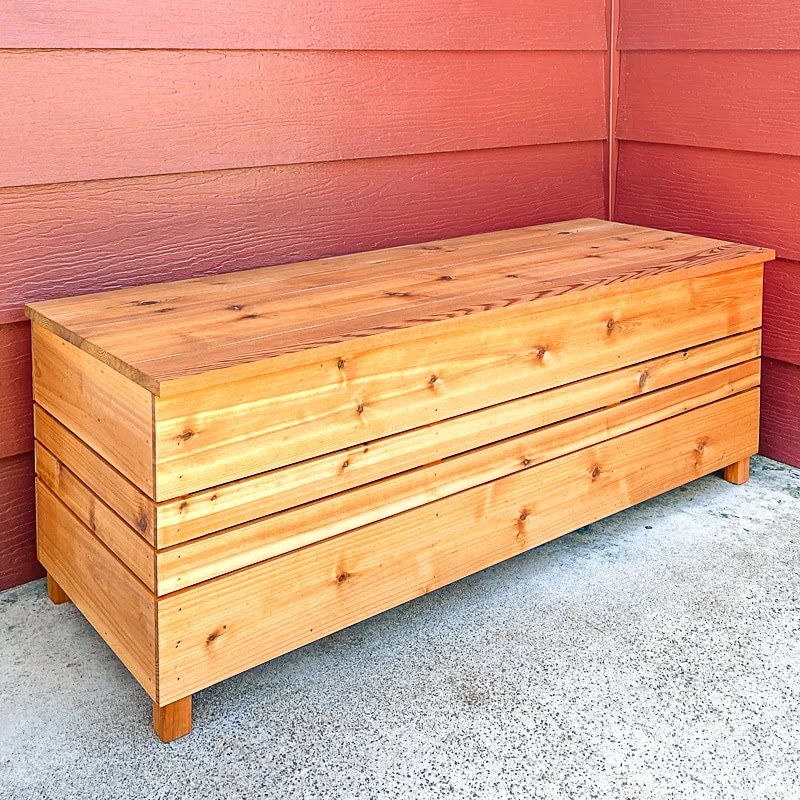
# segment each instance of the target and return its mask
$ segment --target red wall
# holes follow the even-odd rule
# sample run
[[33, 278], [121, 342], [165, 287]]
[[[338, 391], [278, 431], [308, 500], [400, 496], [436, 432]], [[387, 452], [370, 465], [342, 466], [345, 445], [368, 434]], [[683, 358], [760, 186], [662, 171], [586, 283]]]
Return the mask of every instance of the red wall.
[[603, 0], [463, 0], [456, 5], [427, 0], [386, 3], [379, 0], [178, 0], [168, 6], [154, 0], [29, 0], [0, 5], [0, 118], [0, 249], [0, 589], [39, 575], [34, 556], [28, 330], [21, 311], [25, 301], [150, 281], [203, 274], [572, 217], [605, 215], [606, 87], [606, 12]]
[[619, 39], [621, 54], [615, 218], [619, 219], [776, 247], [780, 260], [766, 269], [762, 453], [800, 467], [800, 4], [795, 0], [760, 0], [750, 3], [721, 0], [663, 0], [658, 5], [642, 0], [621, 0]]

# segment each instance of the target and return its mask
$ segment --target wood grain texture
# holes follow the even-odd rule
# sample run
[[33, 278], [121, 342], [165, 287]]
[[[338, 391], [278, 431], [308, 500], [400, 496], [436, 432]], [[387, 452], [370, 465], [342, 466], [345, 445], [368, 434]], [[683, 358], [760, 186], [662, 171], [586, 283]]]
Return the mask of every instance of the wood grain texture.
[[758, 390], [754, 390], [550, 462], [534, 469], [430, 503], [419, 508], [163, 598], [158, 606], [159, 696], [162, 703], [172, 701], [250, 667], [434, 589], [692, 479], [721, 468], [755, 452], [757, 445]]
[[408, 429], [674, 351], [677, 342], [686, 347], [760, 327], [762, 267], [757, 265], [729, 272], [679, 279], [671, 272], [669, 284], [633, 289], [629, 281], [616, 282], [617, 294], [579, 292], [571, 303], [550, 308], [539, 301], [410, 328], [307, 351], [307, 362], [291, 368], [286, 357], [273, 360], [280, 371], [265, 372], [262, 366], [250, 377], [209, 387], [204, 374], [198, 374], [194, 391], [155, 398], [156, 500], [165, 500]]
[[156, 627], [155, 599], [145, 588], [47, 487], [37, 481], [38, 556], [43, 565], [153, 699], [158, 699], [156, 683]]
[[81, 481], [43, 446], [38, 441], [35, 446], [36, 473], [38, 481], [47, 487], [150, 591], [156, 591], [156, 563], [154, 550], [142, 537], [138, 535], [94, 493], [93, 489]]
[[[757, 358], [761, 352], [759, 329], [685, 350], [581, 381], [445, 420], [433, 426], [422, 427], [315, 458], [161, 504], [155, 508], [159, 547], [167, 547], [361, 486], [374, 481], [544, 426], [702, 375]], [[119, 506], [116, 493], [106, 492], [103, 498], [115, 508]]]
[[149, 544], [154, 545], [156, 541], [156, 511], [154, 503], [131, 482], [80, 439], [40, 406], [36, 405], [34, 409], [35, 438], [51, 452], [56, 460], [85, 484], [133, 530]]
[[775, 248], [782, 258], [800, 260], [800, 182], [797, 178], [800, 158], [792, 156], [741, 152], [623, 141], [620, 145], [620, 155], [616, 212], [618, 220], [643, 225], [660, 225], [681, 231], [756, 243]]
[[764, 355], [774, 359], [800, 365], [800, 263], [780, 260], [768, 265], [765, 269], [764, 304]]
[[144, 491], [152, 496], [154, 490], [152, 397], [149, 393], [92, 357], [39, 326], [34, 326], [33, 333], [34, 400]]
[[[760, 364], [758, 359], [629, 399], [615, 405], [518, 435], [327, 498], [319, 500], [157, 553], [157, 594], [163, 595], [343, 533], [491, 481], [495, 481], [550, 460], [711, 403], [759, 386]], [[502, 405], [486, 411], [503, 418]], [[570, 409], [564, 404], [561, 419], [570, 416]], [[570, 386], [576, 394], [581, 389]]]
[[620, 139], [783, 154], [800, 155], [800, 54], [799, 50], [778, 52], [762, 51], [740, 52], [628, 52], [622, 54], [619, 116], [617, 134]]
[[302, 165], [0, 190], [0, 321], [22, 320], [24, 302], [167, 280], [174, 280], [447, 237], [605, 213], [602, 176], [603, 144], [591, 142]]
[[767, 358], [763, 362], [763, 399], [761, 421], [761, 433], [760, 452], [769, 457], [800, 468], [800, 366]]
[[[29, 50], [0, 52], [0, 69], [7, 83], [0, 114], [16, 122], [0, 129], [0, 151], [25, 155], [0, 161], [0, 185], [13, 186], [411, 154], [605, 139], [605, 108], [599, 101], [605, 88], [602, 52], [441, 52], [359, 52]], [[91, 85], [92, 103], [85, 103], [85, 87]]]
[[190, 695], [163, 706], [153, 701], [153, 723], [154, 731], [162, 742], [170, 742], [189, 734], [192, 728], [192, 696]]
[[460, 324], [460, 318], [485, 312], [528, 313], [518, 308], [535, 301], [539, 310], [578, 301], [581, 293], [624, 294], [635, 280], [637, 290], [654, 281], [674, 282], [679, 272], [692, 277], [758, 264], [775, 256], [766, 249], [589, 219], [433, 242], [273, 268], [29, 304], [26, 312], [37, 322], [155, 394], [175, 394], [298, 366], [351, 358], [348, 349], [388, 344], [415, 336], [424, 322], [428, 338]]
[[29, 452], [32, 448], [32, 379], [30, 328], [24, 321], [6, 325], [0, 325], [0, 459], [11, 456]]
[[45, 572], [36, 559], [34, 503], [34, 467], [32, 454], [27, 453], [0, 459], [0, 591], [7, 588], [41, 577]]
[[738, 2], [732, 0], [662, 0], [656, 6], [643, 0], [627, 0], [621, 3], [620, 46], [622, 50], [653, 50], [657, 49], [698, 50], [718, 49], [725, 50], [761, 49], [768, 50], [800, 50], [800, 6], [793, 0], [757, 0], [753, 2]]
[[456, 4], [444, 4], [435, 0], [384, 1], [380, 0], [295, 0], [291, 3], [272, 0], [177, 0], [170, 3], [168, 16], [159, 0], [109, 4], [106, 0], [13, 0], [0, 6], [0, 48], [100, 48], [389, 50], [602, 50], [607, 45], [602, 4], [585, 0], [507, 0], [501, 4], [488, 0], [461, 0]]

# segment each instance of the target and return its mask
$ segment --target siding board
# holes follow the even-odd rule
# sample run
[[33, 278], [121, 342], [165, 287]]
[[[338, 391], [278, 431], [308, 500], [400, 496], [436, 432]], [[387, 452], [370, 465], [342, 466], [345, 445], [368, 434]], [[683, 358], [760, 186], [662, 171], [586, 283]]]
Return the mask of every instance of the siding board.
[[32, 448], [32, 408], [30, 326], [25, 321], [9, 325], [0, 325], [0, 417], [0, 459], [19, 454], [30, 452]]
[[800, 155], [800, 52], [662, 52], [623, 53], [621, 63], [621, 97], [617, 134], [622, 139], [784, 154]]
[[34, 502], [33, 455], [29, 453], [0, 459], [0, 590], [41, 577], [44, 573], [36, 558], [34, 527]]
[[236, 270], [576, 217], [605, 216], [602, 175], [604, 143], [591, 142], [291, 166], [0, 190], [0, 321], [21, 320], [23, 303], [58, 296]]
[[508, 52], [474, 53], [398, 52], [335, 52], [59, 51], [0, 52], [0, 70], [5, 80], [2, 116], [16, 123], [0, 127], [0, 152], [20, 154], [0, 161], [0, 185], [11, 186], [448, 151], [518, 146], [569, 141], [601, 140], [605, 137], [604, 54], [597, 52]]
[[800, 263], [780, 260], [767, 265], [765, 271], [763, 352], [766, 356], [800, 366]]
[[624, 0], [621, 6], [620, 47], [624, 50], [689, 49], [708, 50], [726, 50], [763, 49], [767, 50], [800, 49], [800, 5], [793, 0], [752, 0], [746, 3], [735, 0], [661, 0], [656, 4], [642, 0]]
[[762, 365], [762, 404], [760, 452], [769, 457], [795, 466], [800, 467], [800, 366], [765, 358]]
[[294, 0], [287, 2], [256, 0], [172, 0], [167, 14], [162, 0], [115, 3], [110, 14], [108, 0], [11, 0], [0, 5], [0, 48], [115, 48], [425, 50], [571, 50], [606, 49], [604, 4], [579, 0], [461, 0], [457, 3], [443, 3], [439, 0], [406, 0], [402, 2], [379, 0]]

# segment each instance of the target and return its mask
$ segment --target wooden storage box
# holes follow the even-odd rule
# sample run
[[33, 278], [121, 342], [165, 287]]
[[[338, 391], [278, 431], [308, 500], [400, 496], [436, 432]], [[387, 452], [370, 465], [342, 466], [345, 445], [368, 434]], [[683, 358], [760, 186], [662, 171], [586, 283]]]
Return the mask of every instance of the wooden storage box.
[[52, 599], [72, 599], [153, 699], [156, 729], [165, 740], [189, 732], [192, 692], [708, 472], [728, 467], [728, 478], [741, 483], [758, 444], [759, 369], [763, 263], [775, 254], [763, 249], [597, 220], [575, 221], [32, 304], [39, 558], [47, 570]]

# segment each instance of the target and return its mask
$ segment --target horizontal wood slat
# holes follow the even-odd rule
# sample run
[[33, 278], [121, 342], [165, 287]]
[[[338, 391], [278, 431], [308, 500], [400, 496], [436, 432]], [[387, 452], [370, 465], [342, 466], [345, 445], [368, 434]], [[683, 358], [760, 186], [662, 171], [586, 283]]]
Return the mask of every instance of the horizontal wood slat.
[[800, 49], [800, 6], [793, 0], [757, 0], [753, 2], [739, 2], [735, 0], [662, 0], [655, 6], [645, 0], [625, 0], [620, 5], [619, 47], [624, 50], [666, 49], [687, 50]]
[[163, 3], [155, 0], [110, 4], [105, 0], [27, 0], [0, 5], [0, 48], [113, 48], [306, 49], [453, 50], [544, 49], [549, 50], [604, 49], [606, 45], [605, 13], [601, 4], [587, 0], [507, 0], [499, 4], [491, 0], [461, 0], [455, 5], [433, 0], [406, 0], [402, 3], [379, 0], [265, 0], [173, 0], [166, 15]]
[[[764, 355], [774, 359], [800, 365], [800, 263], [780, 260], [767, 265], [765, 272], [764, 299]], [[798, 406], [800, 409], [800, 397], [798, 397]]]
[[800, 366], [767, 358], [763, 362], [763, 401], [761, 413], [761, 433], [760, 452], [769, 457], [800, 468], [800, 399]]
[[[25, 155], [0, 161], [0, 185], [13, 186], [411, 154], [604, 139], [606, 132], [604, 104], [598, 102], [604, 91], [604, 54], [597, 52], [509, 52], [463, 53], [405, 52], [359, 53], [355, 52], [32, 50], [0, 52], [0, 68], [6, 80], [4, 117], [16, 122], [0, 129], [0, 151]], [[85, 101], [86, 86], [91, 86], [91, 104]]]
[[269, 265], [582, 216], [604, 216], [603, 143], [589, 142], [276, 167], [0, 190], [0, 322], [23, 319], [23, 302], [166, 280], [172, 280]]
[[[278, 555], [292, 551], [430, 502], [527, 469], [534, 469], [536, 465], [744, 391], [758, 387], [761, 364], [756, 360], [625, 401], [617, 405], [469, 451], [431, 465], [390, 477], [365, 486], [175, 547], [158, 554], [156, 594], [165, 594]], [[503, 407], [494, 407], [495, 415], [503, 417]]]
[[740, 152], [622, 141], [619, 146], [618, 194], [615, 213], [619, 220], [642, 225], [657, 224], [676, 230], [773, 246], [783, 258], [800, 259], [800, 182], [796, 178], [800, 164], [800, 157]]
[[34, 400], [134, 482], [144, 491], [152, 495], [154, 491], [153, 456], [153, 414], [152, 397], [147, 391], [127, 380], [107, 366], [37, 325], [33, 331], [34, 359]]
[[32, 446], [32, 422], [31, 407], [32, 401], [31, 378], [32, 370], [31, 359], [30, 327], [25, 321], [7, 325], [0, 325], [0, 458], [31, 452]]
[[800, 50], [791, 52], [631, 52], [622, 54], [619, 113], [617, 136], [622, 139], [796, 155], [800, 153]]
[[[758, 357], [760, 353], [760, 330], [721, 340], [492, 407], [447, 420], [431, 427], [417, 428], [344, 451], [340, 451], [158, 505], [156, 511], [159, 547], [166, 547], [343, 491], [450, 456], [608, 405], [716, 370]], [[112, 494], [107, 502], [115, 502]]]
[[150, 695], [157, 700], [156, 673], [156, 618], [154, 598], [133, 575], [41, 481], [37, 482], [38, 556], [44, 567]]
[[36, 558], [34, 504], [34, 472], [33, 457], [31, 452], [0, 459], [0, 591], [19, 584], [41, 577], [44, 573]]
[[499, 561], [642, 500], [748, 456], [757, 448], [758, 390], [754, 390], [488, 484], [469, 490], [201, 585], [188, 588], [160, 600], [158, 614], [160, 702], [168, 702]]
[[668, 284], [591, 300], [591, 290], [584, 291], [580, 304], [549, 308], [535, 302], [475, 315], [398, 331], [396, 336], [374, 336], [308, 352], [315, 357], [311, 363], [210, 388], [155, 399], [156, 500], [165, 500], [469, 411], [670, 352], [677, 341], [687, 347], [761, 326], [763, 268], [755, 265], [727, 273], [675, 280]]

